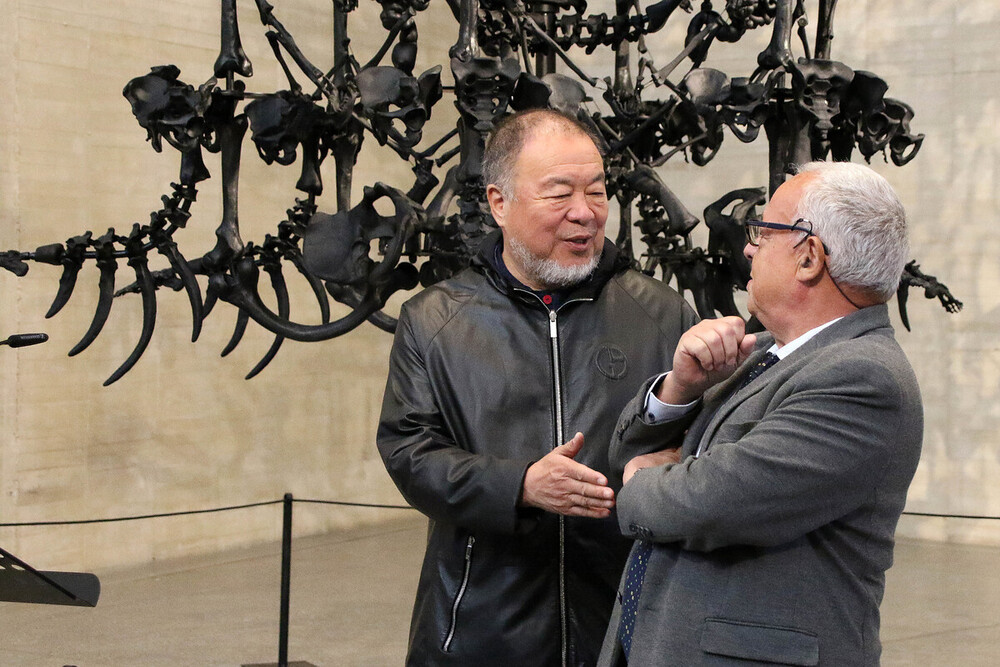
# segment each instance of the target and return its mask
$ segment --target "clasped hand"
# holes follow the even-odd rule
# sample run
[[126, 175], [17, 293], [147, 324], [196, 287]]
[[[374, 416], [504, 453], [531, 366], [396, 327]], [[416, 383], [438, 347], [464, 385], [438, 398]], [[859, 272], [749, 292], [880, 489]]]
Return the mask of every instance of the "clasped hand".
[[610, 511], [614, 504], [614, 492], [607, 484], [607, 478], [602, 474], [574, 460], [583, 445], [583, 434], [578, 432], [571, 440], [553, 450], [548, 454], [529, 466], [525, 477], [522, 501], [524, 505], [563, 515], [596, 518], [604, 518], [610, 515]]

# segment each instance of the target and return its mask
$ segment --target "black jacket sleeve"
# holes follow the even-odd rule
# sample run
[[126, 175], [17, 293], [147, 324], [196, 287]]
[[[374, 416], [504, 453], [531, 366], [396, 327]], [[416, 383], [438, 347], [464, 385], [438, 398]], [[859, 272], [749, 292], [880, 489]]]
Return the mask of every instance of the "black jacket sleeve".
[[405, 306], [401, 314], [390, 357], [390, 366], [377, 436], [377, 445], [388, 472], [407, 502], [432, 519], [447, 521], [469, 529], [511, 533], [529, 528], [536, 517], [535, 513], [518, 509], [524, 476], [531, 461], [513, 459], [471, 451], [469, 443], [456, 442], [438, 404], [439, 392], [425, 362], [425, 346]]

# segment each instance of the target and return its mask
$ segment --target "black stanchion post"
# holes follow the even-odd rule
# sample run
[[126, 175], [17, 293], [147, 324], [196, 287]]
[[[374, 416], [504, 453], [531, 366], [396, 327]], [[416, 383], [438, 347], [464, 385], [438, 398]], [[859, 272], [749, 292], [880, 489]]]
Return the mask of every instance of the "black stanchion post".
[[280, 613], [279, 628], [279, 648], [278, 667], [288, 667], [288, 640], [289, 626], [290, 592], [291, 549], [292, 537], [293, 499], [292, 494], [286, 493], [283, 498], [283, 525], [282, 548]]
[[292, 494], [286, 493], [283, 497], [283, 516], [282, 539], [280, 599], [278, 663], [246, 664], [241, 667], [316, 667], [309, 662], [299, 661], [288, 663], [288, 649], [290, 606], [290, 588], [293, 504], [294, 499]]

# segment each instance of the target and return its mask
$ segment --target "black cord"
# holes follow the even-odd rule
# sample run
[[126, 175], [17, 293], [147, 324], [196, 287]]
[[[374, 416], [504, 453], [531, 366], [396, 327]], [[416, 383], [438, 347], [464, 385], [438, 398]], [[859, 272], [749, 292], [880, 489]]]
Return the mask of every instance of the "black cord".
[[[0, 523], [0, 528], [17, 527], [29, 527], [95, 524], [181, 516], [230, 511], [280, 504], [284, 502], [282, 499], [253, 503], [205, 509], [98, 519], [54, 521]], [[414, 510], [411, 506], [401, 505], [366, 503], [312, 499], [305, 499], [293, 498], [292, 503], [302, 503], [385, 509]], [[901, 515], [910, 516], [963, 519], [978, 520], [1000, 520], [999, 516], [946, 514], [904, 511]]]
[[293, 498], [293, 503], [301, 503], [322, 504], [346, 506], [391, 509], [412, 510], [416, 508], [406, 505], [373, 504], [342, 501], [335, 501], [311, 499], [305, 499]]
[[275, 500], [248, 504], [215, 508], [164, 513], [97, 519], [60, 521], [27, 522], [7, 523], [0, 523], [0, 527], [23, 527], [65, 525], [75, 525], [118, 522], [199, 514], [219, 512], [257, 507], [277, 504], [281, 504], [283, 500]]
[[941, 514], [937, 513], [911, 512], [905, 511], [901, 514], [909, 516], [931, 517], [946, 518], [968, 519], [979, 520], [1000, 520], [1000, 517], [996, 516], [976, 515]]
[[[0, 528], [13, 527], [29, 527], [107, 523], [201, 514], [237, 510], [270, 505], [283, 504], [283, 499], [246, 504], [205, 509], [109, 518], [78, 520], [29, 522], [0, 523]], [[293, 503], [301, 502], [306, 503], [392, 509], [404, 509], [409, 510], [414, 508], [404, 505], [372, 504], [341, 501], [303, 500], [293, 498]]]

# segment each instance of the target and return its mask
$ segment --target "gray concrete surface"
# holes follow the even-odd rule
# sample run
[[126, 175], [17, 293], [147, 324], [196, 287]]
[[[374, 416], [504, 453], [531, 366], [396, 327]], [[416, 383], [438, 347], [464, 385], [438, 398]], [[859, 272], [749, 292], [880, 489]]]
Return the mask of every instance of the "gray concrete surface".
[[[95, 609], [0, 603], [0, 665], [7, 667], [231, 666], [277, 663], [280, 566], [280, 544], [273, 544], [210, 556], [158, 563], [134, 569], [100, 573], [104, 591]], [[402, 665], [408, 622], [426, 530], [425, 521], [413, 515], [391, 523], [294, 540], [289, 660], [322, 667]], [[896, 564], [890, 572], [883, 609], [883, 665], [934, 667], [1000, 665], [1000, 553], [998, 549], [903, 540], [896, 547]]]

